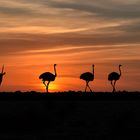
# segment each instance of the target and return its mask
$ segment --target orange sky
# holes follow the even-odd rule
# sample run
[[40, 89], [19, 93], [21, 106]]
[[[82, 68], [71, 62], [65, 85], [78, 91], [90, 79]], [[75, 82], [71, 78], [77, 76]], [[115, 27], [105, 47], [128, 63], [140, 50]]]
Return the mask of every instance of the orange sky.
[[107, 75], [113, 71], [118, 71], [118, 65], [122, 63], [122, 77], [117, 83], [117, 90], [127, 90], [129, 91], [140, 90], [139, 84], [140, 80], [140, 73], [139, 75], [140, 66], [140, 8], [139, 10], [140, 2], [136, 0], [128, 0], [126, 3], [119, 0], [113, 0], [115, 1], [108, 0], [105, 2], [102, 0], [95, 1], [89, 0], [85, 1], [81, 0], [76, 1], [72, 0], [69, 2], [65, 0], [49, 0], [46, 2], [43, 0], [38, 1], [26, 0], [10, 0], [4, 1], [0, 0], [0, 60], [1, 68], [4, 63], [6, 73], [0, 91], [17, 91], [15, 90], [28, 91], [32, 90], [41, 91], [45, 91], [45, 89], [41, 82], [38, 78], [40, 74], [46, 71], [54, 72], [53, 65], [54, 63], [58, 64], [56, 68], [58, 75], [55, 81], [51, 83], [49, 89], [52, 91], [84, 90], [85, 86], [85, 82], [79, 79], [80, 74], [87, 71], [92, 71], [91, 65], [95, 63], [95, 80], [89, 84], [94, 91], [111, 91], [112, 89], [110, 84], [107, 80]]

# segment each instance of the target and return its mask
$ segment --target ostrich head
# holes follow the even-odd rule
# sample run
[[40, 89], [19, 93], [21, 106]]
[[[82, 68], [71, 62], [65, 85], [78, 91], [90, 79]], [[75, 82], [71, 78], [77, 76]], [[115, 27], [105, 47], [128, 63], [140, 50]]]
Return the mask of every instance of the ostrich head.
[[96, 65], [92, 64], [93, 67]]
[[120, 63], [119, 68], [120, 74], [119, 74], [121, 77], [122, 73], [120, 67], [122, 66]]
[[54, 64], [54, 68], [56, 65], [58, 64]]

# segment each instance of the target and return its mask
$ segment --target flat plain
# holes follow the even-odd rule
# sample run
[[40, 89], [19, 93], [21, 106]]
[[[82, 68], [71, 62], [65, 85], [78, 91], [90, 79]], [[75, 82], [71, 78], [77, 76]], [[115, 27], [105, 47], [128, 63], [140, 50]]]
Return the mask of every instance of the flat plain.
[[88, 140], [109, 140], [125, 140], [123, 139], [131, 140], [140, 139], [139, 131], [140, 129], [140, 92], [123, 92], [111, 93], [105, 92], [89, 93], [69, 91], [70, 92], [52, 93], [48, 94], [44, 93], [38, 93], [34, 91], [28, 92], [23, 92], [18, 91], [16, 92], [6, 92], [0, 93], [0, 139], [9, 140], [20, 140], [33, 140], [62, 139], [69, 140], [73, 139]]

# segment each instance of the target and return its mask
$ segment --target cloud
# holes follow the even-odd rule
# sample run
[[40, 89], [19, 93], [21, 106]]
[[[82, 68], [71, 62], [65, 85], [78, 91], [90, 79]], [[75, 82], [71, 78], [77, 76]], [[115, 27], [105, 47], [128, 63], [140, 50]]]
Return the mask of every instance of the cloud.
[[4, 7], [0, 6], [0, 8], [1, 14], [12, 15], [16, 16], [21, 15], [23, 16], [29, 14], [33, 14], [33, 12], [32, 11], [28, 9], [18, 8], [8, 7]]
[[[0, 10], [1, 20], [2, 24], [0, 25], [1, 29], [0, 31], [11, 29], [11, 32], [17, 31], [17, 29], [21, 31], [22, 33], [22, 28], [38, 28], [41, 32], [41, 27], [46, 33], [49, 27], [50, 27], [57, 31], [60, 26], [60, 30], [65, 30], [69, 31], [83, 28], [89, 28], [89, 31], [98, 32], [98, 28], [104, 29], [105, 24], [107, 27], [106, 32], [114, 29], [116, 31], [124, 30], [139, 31], [139, 22], [132, 22], [139, 19], [140, 15], [140, 2], [136, 0], [122, 1], [118, 0], [106, 0], [108, 1], [100, 0], [96, 1], [88, 0], [72, 0], [70, 1], [64, 0], [17, 0], [19, 1], [14, 0], [9, 0], [5, 1], [0, 1]], [[112, 27], [113, 24], [119, 24], [115, 27]], [[31, 33], [32, 33], [32, 30], [27, 30]], [[99, 30], [103, 32], [106, 31], [104, 30]], [[130, 21], [133, 25], [129, 24]], [[33, 32], [37, 32], [34, 29]], [[20, 28], [18, 29], [18, 27], [22, 27]], [[14, 27], [16, 28], [11, 28]]]
[[[69, 1], [65, 0], [19, 0], [18, 2], [14, 0], [10, 1], [9, 0], [6, 2], [2, 2], [2, 4], [0, 4], [0, 7], [1, 13], [15, 16], [16, 15], [32, 16], [37, 17], [35, 16], [46, 17], [50, 14], [51, 15], [53, 15], [63, 17], [68, 16], [63, 13], [66, 12], [71, 13], [71, 16], [75, 15], [75, 16], [79, 13], [86, 12], [88, 16], [90, 15], [91, 16], [103, 18], [109, 18], [113, 19], [120, 18], [127, 18], [125, 19], [132, 18], [139, 18], [140, 16], [140, 2], [131, 0], [123, 2], [121, 1], [113, 0], [106, 0], [108, 1], [101, 0], [95, 1], [89, 0], [83, 1], [85, 0], [78, 0], [74, 1], [74, 0]], [[75, 11], [75, 13], [72, 12]]]
[[93, 46], [104, 45], [113, 45], [132, 44], [140, 44], [140, 42], [139, 38], [140, 34], [138, 32], [137, 36], [135, 33], [131, 34], [116, 34], [118, 35], [111, 33], [113, 34], [89, 34], [71, 33], [61, 33], [57, 34], [35, 34], [37, 35], [31, 34], [9, 34], [4, 36], [4, 34], [0, 34], [1, 39], [0, 40], [0, 54], [3, 55], [9, 54], [14, 52], [18, 52], [30, 50], [47, 49], [59, 47], [58, 48], [66, 47], [65, 48], [72, 46], [76, 48], [79, 47], [79, 51], [81, 46], [91, 46], [90, 50], [91, 49], [95, 47]]
[[139, 6], [140, 8], [140, 3], [130, 4], [119, 2], [105, 1], [99, 0], [101, 1], [89, 1], [91, 0], [85, 1], [79, 1], [80, 0], [76, 1], [69, 2], [63, 1], [49, 1], [49, 6], [56, 7], [54, 8], [67, 9], [78, 10], [79, 12], [81, 11], [88, 12], [92, 14], [97, 17], [110, 18], [139, 18], [140, 16], [140, 11]]
[[135, 22], [131, 21], [133, 22], [126, 22], [120, 25], [109, 27], [102, 28], [99, 30], [106, 31], [123, 31], [130, 34], [133, 33], [134, 34], [135, 32], [135, 35], [140, 32], [140, 21], [133, 21]]
[[[54, 15], [52, 14], [55, 13], [50, 11], [48, 6], [46, 5], [42, 5], [39, 3], [34, 2], [30, 1], [27, 1], [29, 2], [22, 0], [24, 1], [20, 0], [19, 1], [11, 0], [12, 1], [7, 0], [9, 1], [4, 1], [0, 2], [0, 15], [4, 17], [4, 16], [7, 17], [12, 17], [16, 18], [14, 17], [21, 18], [21, 17], [28, 18], [45, 18], [47, 16]], [[47, 9], [47, 13], [46, 11]]]
[[[1, 14], [3, 14], [5, 18], [1, 18], [0, 33], [0, 54], [3, 55], [7, 53], [38, 49], [48, 49], [53, 47], [70, 46], [78, 47], [83, 46], [109, 45], [122, 44], [140, 44], [139, 35], [140, 37], [140, 22], [139, 18], [140, 16], [140, 12], [139, 5], [140, 7], [140, 2], [131, 0], [127, 1], [107, 0], [108, 1], [100, 0], [96, 1], [88, 0], [73, 0], [69, 1], [65, 0], [20, 0], [19, 1], [13, 0], [9, 0], [5, 1], [0, 1], [0, 8]], [[125, 17], [128, 20], [124, 20]], [[28, 19], [25, 17], [29, 17]]]

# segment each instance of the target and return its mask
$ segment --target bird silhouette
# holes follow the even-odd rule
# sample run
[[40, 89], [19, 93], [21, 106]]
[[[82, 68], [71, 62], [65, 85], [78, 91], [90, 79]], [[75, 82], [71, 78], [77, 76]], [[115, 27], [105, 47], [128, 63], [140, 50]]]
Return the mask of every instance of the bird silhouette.
[[[111, 72], [108, 76], [108, 80], [111, 81], [111, 84], [113, 88], [113, 91], [111, 92], [116, 92], [116, 87], [115, 89], [116, 81], [119, 80], [122, 74], [121, 71], [121, 66], [123, 65], [119, 65], [119, 71], [120, 73], [115, 72]], [[114, 80], [114, 84], [113, 82]]]
[[[43, 83], [44, 84], [46, 88], [46, 92], [48, 93], [48, 88], [51, 81], [54, 81], [57, 75], [56, 70], [56, 64], [54, 64], [54, 74], [53, 74], [49, 72], [42, 73], [39, 77], [39, 79], [42, 79]], [[47, 84], [44, 82], [48, 81], [48, 83]]]
[[2, 70], [0, 74], [0, 87], [1, 85], [3, 80], [3, 76], [7, 73], [4, 72], [4, 64], [2, 67]]
[[85, 93], [87, 90], [87, 86], [89, 88], [91, 92], [92, 92], [92, 91], [89, 85], [89, 82], [94, 80], [94, 63], [92, 66], [93, 69], [93, 73], [89, 72], [86, 72], [80, 75], [80, 79], [84, 80], [86, 82]]

